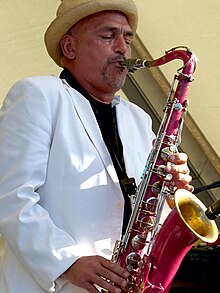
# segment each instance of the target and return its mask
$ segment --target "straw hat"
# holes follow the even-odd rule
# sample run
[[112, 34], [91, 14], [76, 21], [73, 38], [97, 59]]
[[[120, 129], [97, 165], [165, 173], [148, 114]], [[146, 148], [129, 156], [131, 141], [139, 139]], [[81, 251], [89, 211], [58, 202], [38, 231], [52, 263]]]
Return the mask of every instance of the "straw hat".
[[80, 20], [89, 15], [99, 12], [108, 10], [112, 10], [119, 11], [123, 13], [127, 16], [128, 22], [133, 32], [135, 33], [137, 26], [138, 19], [137, 8], [132, 0], [63, 0], [58, 8], [56, 17], [49, 26], [45, 34], [45, 42], [47, 50], [51, 58], [56, 62], [58, 66], [62, 67], [61, 62], [61, 58], [62, 54], [59, 43], [61, 38], [67, 33], [72, 26]]

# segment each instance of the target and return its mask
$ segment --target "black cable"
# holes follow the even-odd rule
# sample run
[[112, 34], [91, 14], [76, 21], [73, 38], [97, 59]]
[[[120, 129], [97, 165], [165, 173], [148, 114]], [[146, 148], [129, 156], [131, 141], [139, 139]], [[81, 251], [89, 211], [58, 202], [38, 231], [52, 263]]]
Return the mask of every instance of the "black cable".
[[[220, 216], [220, 199], [219, 199], [210, 206], [207, 208], [206, 213], [205, 211], [207, 217], [211, 220], [214, 220]], [[200, 187], [195, 188], [194, 192], [193, 192], [194, 194], [207, 190], [220, 187], [220, 181], [217, 181], [210, 184]]]
[[193, 193], [195, 194], [203, 191], [211, 189], [220, 187], [220, 181], [218, 181], [211, 183], [211, 184], [199, 187], [196, 187]]

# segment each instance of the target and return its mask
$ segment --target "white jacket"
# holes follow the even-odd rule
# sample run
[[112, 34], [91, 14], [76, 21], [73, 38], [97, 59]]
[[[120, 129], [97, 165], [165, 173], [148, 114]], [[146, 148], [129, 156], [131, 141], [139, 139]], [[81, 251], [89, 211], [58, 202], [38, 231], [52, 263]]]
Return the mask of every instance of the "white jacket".
[[[55, 292], [69, 293], [85, 291], [66, 282], [59, 276], [78, 258], [83, 255], [97, 254], [110, 258], [115, 241], [120, 238], [122, 224], [124, 199], [120, 189], [117, 176], [94, 115], [89, 103], [84, 97], [68, 85], [65, 81], [53, 76], [29, 78], [18, 82], [10, 90], [4, 102], [0, 115], [0, 231], [8, 243], [0, 269], [0, 293], [32, 293]], [[116, 112], [119, 132], [123, 145], [125, 163], [128, 176], [135, 177], [138, 183], [151, 147], [154, 135], [151, 129], [151, 119], [143, 110], [131, 103], [116, 97]]]

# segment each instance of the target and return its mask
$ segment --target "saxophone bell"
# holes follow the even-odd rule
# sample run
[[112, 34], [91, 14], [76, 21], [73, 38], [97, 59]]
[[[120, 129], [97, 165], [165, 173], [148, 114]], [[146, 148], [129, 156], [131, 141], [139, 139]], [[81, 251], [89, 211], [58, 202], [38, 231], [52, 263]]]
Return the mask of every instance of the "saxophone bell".
[[[178, 189], [175, 194], [175, 206], [163, 224], [154, 243], [151, 254], [153, 265], [150, 276], [151, 283], [156, 284], [161, 283], [164, 289], [162, 293], [168, 293], [169, 291], [176, 273], [182, 261], [186, 254], [198, 240], [201, 240], [208, 243], [212, 243], [216, 241], [218, 237], [218, 229], [216, 223], [208, 218], [206, 215], [206, 207], [195, 195], [184, 189]], [[145, 291], [147, 293], [158, 293], [152, 288]]]

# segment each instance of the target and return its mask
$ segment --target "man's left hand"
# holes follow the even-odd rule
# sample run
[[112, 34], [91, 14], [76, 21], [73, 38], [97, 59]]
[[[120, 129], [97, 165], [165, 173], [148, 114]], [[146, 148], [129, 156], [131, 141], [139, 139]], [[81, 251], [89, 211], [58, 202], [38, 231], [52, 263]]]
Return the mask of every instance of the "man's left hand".
[[190, 185], [192, 178], [189, 173], [190, 173], [187, 163], [187, 159], [188, 159], [187, 155], [184, 153], [175, 153], [171, 155], [170, 154], [167, 165], [165, 169], [167, 173], [171, 173], [173, 175], [172, 182], [173, 184], [177, 189], [182, 188], [192, 192], [194, 189], [192, 185]]

